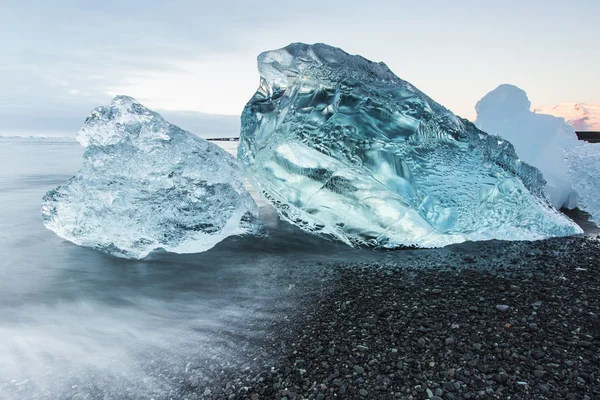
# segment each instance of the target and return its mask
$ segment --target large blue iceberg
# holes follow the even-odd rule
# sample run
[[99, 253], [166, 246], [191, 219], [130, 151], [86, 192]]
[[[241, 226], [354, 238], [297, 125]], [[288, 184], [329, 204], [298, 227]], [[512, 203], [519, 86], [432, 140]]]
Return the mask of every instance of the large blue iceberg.
[[503, 239], [508, 240], [530, 240], [581, 233], [579, 226], [552, 207], [544, 191], [545, 181], [538, 170], [519, 160], [512, 145], [499, 137], [486, 134], [464, 119], [459, 118], [407, 82], [400, 79], [383, 63], [376, 63], [323, 44], [309, 45], [296, 43], [279, 50], [265, 52], [259, 56], [260, 87], [244, 109], [238, 156], [258, 190], [275, 207], [282, 218], [309, 232], [357, 246], [392, 248], [404, 246], [436, 247], [469, 240]]
[[79, 245], [91, 247], [118, 257], [141, 259], [157, 248], [179, 253], [192, 253], [206, 251], [230, 235], [262, 235], [266, 231], [258, 218], [258, 208], [243, 184], [243, 174], [234, 157], [214, 144], [210, 143], [167, 122], [158, 114], [149, 110], [130, 97], [117, 96], [109, 106], [96, 108], [87, 118], [77, 137], [78, 141], [86, 147], [82, 169], [65, 184], [47, 193], [43, 199], [42, 212], [45, 226], [63, 238]]

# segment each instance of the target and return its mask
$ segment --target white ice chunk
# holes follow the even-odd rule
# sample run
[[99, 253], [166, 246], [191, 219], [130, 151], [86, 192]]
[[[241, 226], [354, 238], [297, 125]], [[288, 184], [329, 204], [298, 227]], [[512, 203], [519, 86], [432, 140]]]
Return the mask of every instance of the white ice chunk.
[[531, 104], [525, 92], [517, 87], [505, 84], [500, 86], [485, 96], [477, 103], [476, 108], [478, 116], [475, 122], [478, 128], [492, 134], [498, 135], [512, 143], [520, 159], [539, 169], [547, 182], [546, 191], [553, 205], [557, 208], [565, 207], [572, 208], [577, 207], [577, 197], [572, 187], [571, 180], [568, 175], [568, 167], [564, 158], [564, 153], [577, 145], [577, 138], [573, 129], [561, 118], [530, 111]]

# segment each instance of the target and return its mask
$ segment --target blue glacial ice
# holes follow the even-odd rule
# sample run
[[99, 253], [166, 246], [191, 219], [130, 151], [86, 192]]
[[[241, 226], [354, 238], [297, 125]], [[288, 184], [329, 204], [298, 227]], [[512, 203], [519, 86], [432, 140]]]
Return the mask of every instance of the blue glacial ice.
[[282, 218], [309, 232], [357, 246], [392, 248], [405, 246], [436, 247], [469, 240], [532, 240], [580, 233], [582, 229], [552, 207], [544, 191], [545, 181], [537, 169], [519, 160], [512, 145], [506, 141], [478, 130], [473, 124], [456, 116], [407, 82], [400, 79], [383, 63], [376, 63], [323, 44], [309, 45], [296, 43], [279, 50], [264, 52], [259, 57], [260, 87], [244, 109], [238, 156], [254, 185], [277, 210]]
[[193, 253], [206, 251], [230, 235], [263, 235], [264, 228], [258, 217], [258, 208], [243, 184], [243, 174], [234, 157], [218, 147], [165, 121], [160, 115], [146, 108], [130, 97], [118, 96], [107, 107], [99, 107], [91, 112], [77, 136], [77, 140], [86, 147], [82, 169], [66, 183], [47, 193], [43, 199], [42, 212], [45, 226], [61, 237], [78, 245], [87, 246], [118, 257], [141, 259], [157, 248], [177, 253]]
[[476, 127], [492, 134], [498, 135], [512, 143], [520, 159], [538, 168], [547, 182], [546, 191], [553, 205], [558, 208], [564, 207], [573, 208], [577, 206], [577, 196], [572, 186], [572, 181], [568, 174], [568, 167], [564, 157], [565, 153], [576, 146], [578, 141], [574, 130], [561, 118], [549, 115], [535, 113], [531, 111], [531, 104], [525, 91], [515, 86], [504, 84], [484, 96], [476, 105], [477, 114]]

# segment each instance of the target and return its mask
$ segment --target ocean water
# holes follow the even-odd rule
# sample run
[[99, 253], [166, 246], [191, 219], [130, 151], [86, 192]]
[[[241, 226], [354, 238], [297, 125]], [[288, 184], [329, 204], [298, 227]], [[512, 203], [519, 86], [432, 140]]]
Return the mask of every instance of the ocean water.
[[[186, 381], [186, 369], [200, 360], [208, 360], [212, 357], [236, 357], [240, 344], [262, 334], [261, 327], [294, 306], [295, 280], [300, 279], [305, 268], [320, 261], [350, 260], [355, 261], [384, 259], [388, 254], [353, 249], [314, 238], [278, 220], [273, 210], [259, 200], [262, 215], [271, 233], [266, 240], [230, 238], [206, 253], [192, 255], [156, 254], [142, 261], [131, 261], [114, 258], [64, 241], [43, 226], [40, 211], [41, 198], [46, 192], [69, 179], [80, 167], [83, 148], [71, 138], [3, 138], [0, 145], [0, 399], [152, 399], [171, 398]], [[231, 152], [235, 152], [236, 142], [216, 142]]]

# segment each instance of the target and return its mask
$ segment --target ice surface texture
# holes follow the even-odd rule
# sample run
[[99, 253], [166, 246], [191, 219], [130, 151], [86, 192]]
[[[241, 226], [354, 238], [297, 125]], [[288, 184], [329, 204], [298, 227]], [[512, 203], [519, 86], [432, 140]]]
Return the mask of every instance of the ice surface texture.
[[149, 110], [131, 98], [118, 95], [109, 106], [96, 108], [87, 118], [77, 137], [78, 141], [86, 147], [82, 169], [65, 184], [47, 193], [43, 199], [42, 212], [45, 226], [65, 239], [79, 245], [86, 246], [120, 257], [140, 259], [159, 248], [178, 253], [192, 253], [206, 251], [230, 235], [262, 234], [264, 229], [258, 218], [258, 208], [243, 185], [243, 174], [234, 157], [222, 149], [167, 122], [158, 114]]
[[375, 63], [323, 44], [309, 45], [296, 43], [282, 49], [263, 53], [257, 58], [261, 81], [259, 89], [246, 106], [242, 116], [242, 130], [238, 155], [258, 189], [277, 209], [281, 217], [309, 232], [336, 239], [351, 245], [364, 245], [380, 248], [393, 248], [405, 245], [435, 247], [468, 240], [503, 239], [511, 240], [532, 239], [581, 233], [580, 228], [552, 207], [544, 193], [545, 182], [538, 170], [520, 161], [510, 143], [480, 131], [470, 122], [459, 118], [408, 83], [395, 76], [384, 63]]
[[478, 116], [475, 123], [477, 127], [491, 134], [499, 135], [513, 144], [517, 154], [521, 160], [534, 166], [540, 170], [547, 182], [546, 191], [554, 206], [558, 208], [563, 207], [573, 208], [577, 206], [577, 197], [568, 174], [568, 167], [564, 157], [564, 152], [576, 146], [578, 140], [574, 131], [563, 119], [551, 115], [539, 114], [530, 111], [531, 104], [524, 90], [514, 86], [505, 84], [500, 86], [485, 96], [477, 103], [476, 108]]
[[579, 207], [589, 213], [596, 225], [600, 226], [600, 144], [596, 143], [581, 143], [567, 152], [567, 160], [569, 167], [569, 175], [572, 180], [574, 188], [577, 192], [579, 200]]

